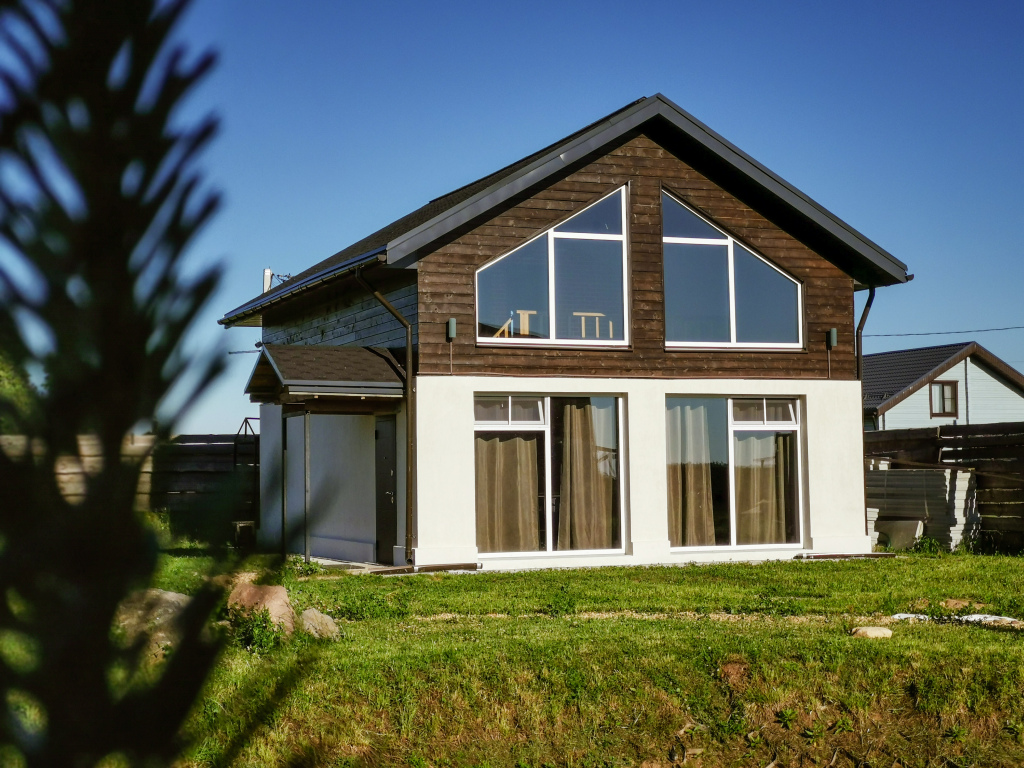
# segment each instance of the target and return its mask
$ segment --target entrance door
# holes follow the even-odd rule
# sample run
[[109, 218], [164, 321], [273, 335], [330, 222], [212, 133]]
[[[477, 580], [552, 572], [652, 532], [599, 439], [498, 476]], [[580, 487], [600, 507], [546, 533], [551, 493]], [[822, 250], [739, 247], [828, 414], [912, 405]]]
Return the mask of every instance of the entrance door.
[[376, 516], [376, 562], [384, 564], [393, 564], [394, 552], [393, 547], [397, 545], [397, 511], [396, 496], [397, 492], [396, 429], [396, 417], [392, 416], [377, 416], [375, 426]]

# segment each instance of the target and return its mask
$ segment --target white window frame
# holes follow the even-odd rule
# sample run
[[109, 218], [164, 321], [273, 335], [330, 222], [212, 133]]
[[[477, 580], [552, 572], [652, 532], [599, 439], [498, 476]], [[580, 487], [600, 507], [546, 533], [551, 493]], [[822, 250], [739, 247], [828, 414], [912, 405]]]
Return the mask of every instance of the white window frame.
[[[481, 346], [532, 346], [566, 348], [621, 348], [630, 346], [630, 332], [628, 264], [627, 244], [628, 240], [628, 184], [617, 188], [558, 224], [502, 255], [479, 267], [474, 274], [475, 331], [477, 344]], [[623, 338], [619, 340], [560, 339], [556, 337], [555, 292], [555, 259], [554, 248], [556, 239], [566, 239], [620, 241], [621, 245], [623, 328]], [[541, 238], [546, 238], [548, 261], [548, 290], [549, 338], [517, 338], [483, 337], [479, 335], [479, 277], [480, 273]], [[616, 194], [620, 195], [622, 226], [622, 234], [555, 232], [555, 229], [577, 215]]]
[[[546, 550], [512, 552], [478, 552], [479, 559], [501, 559], [535, 557], [565, 557], [625, 554], [627, 533], [626, 526], [625, 484], [626, 464], [624, 430], [625, 426], [624, 411], [625, 398], [621, 395], [608, 393], [560, 393], [552, 395], [539, 395], [531, 393], [514, 393], [509, 396], [509, 423], [478, 422], [474, 419], [474, 437], [479, 432], [543, 432], [545, 457], [545, 504]], [[622, 546], [612, 549], [554, 550], [552, 479], [551, 467], [552, 461], [551, 398], [575, 398], [579, 397], [615, 398], [616, 404], [616, 418], [618, 458], [619, 528]], [[538, 397], [542, 399], [543, 422], [511, 422], [511, 397]], [[473, 398], [507, 396], [502, 392], [475, 392]]]
[[[683, 546], [669, 548], [674, 553], [725, 551], [772, 550], [799, 550], [804, 548], [804, 514], [802, 422], [802, 403], [800, 397], [775, 395], [771, 396], [744, 396], [740, 395], [725, 397], [714, 395], [671, 394], [666, 397], [666, 419], [668, 400], [685, 398], [700, 399], [722, 399], [726, 401], [727, 415], [729, 512], [730, 532], [730, 543], [721, 545]], [[796, 446], [797, 522], [799, 533], [798, 542], [769, 544], [737, 544], [735, 477], [735, 431], [794, 432]], [[738, 400], [755, 400], [761, 399], [764, 416], [760, 422], [736, 422], [733, 417], [734, 402]], [[767, 400], [788, 400], [794, 403], [795, 422], [767, 422]]]
[[[803, 287], [801, 282], [779, 268], [747, 244], [739, 242], [712, 222], [666, 190], [662, 190], [664, 194], [722, 234], [722, 239], [673, 237], [663, 235], [663, 261], [665, 257], [664, 244], [717, 245], [727, 245], [728, 263], [730, 342], [716, 341], [679, 341], [669, 340], [666, 332], [665, 349], [729, 349], [748, 350], [771, 349], [803, 349], [804, 345], [803, 331], [804, 327]], [[734, 246], [738, 245], [797, 286], [798, 338], [797, 342], [738, 342], [736, 336], [736, 307], [734, 257]], [[663, 291], [663, 299], [667, 304], [667, 291]], [[665, 311], [667, 316], [667, 305]]]

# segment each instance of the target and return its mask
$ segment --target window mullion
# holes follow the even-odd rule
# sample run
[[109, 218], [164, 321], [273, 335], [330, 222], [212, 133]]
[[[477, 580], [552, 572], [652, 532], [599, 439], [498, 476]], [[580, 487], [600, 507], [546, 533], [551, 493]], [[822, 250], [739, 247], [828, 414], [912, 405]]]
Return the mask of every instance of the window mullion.
[[554, 256], [554, 237], [553, 230], [549, 230], [547, 234], [548, 256], [548, 283], [549, 305], [549, 339], [557, 339], [555, 308], [555, 279]]
[[553, 537], [552, 478], [551, 474], [552, 458], [551, 424], [552, 420], [551, 411], [551, 397], [544, 397], [545, 419], [544, 435], [545, 445], [545, 504], [546, 526], [546, 552], [553, 552]]
[[729, 493], [730, 537], [730, 546], [736, 546], [737, 540], [736, 502], [735, 493], [735, 441], [733, 431], [733, 398], [727, 398], [727, 414], [728, 464], [729, 479], [728, 483]]
[[[624, 342], [629, 342], [630, 336], [630, 300], [631, 296], [627, 263], [627, 241], [629, 230], [627, 212], [627, 199], [628, 185], [620, 191], [621, 209], [621, 227], [623, 235], [622, 242], [622, 287], [623, 326], [622, 330]], [[613, 340], [610, 335], [609, 341]]]
[[728, 270], [729, 292], [730, 332], [731, 344], [737, 343], [736, 324], [735, 289], [734, 268], [734, 241], [729, 238], [728, 245]]

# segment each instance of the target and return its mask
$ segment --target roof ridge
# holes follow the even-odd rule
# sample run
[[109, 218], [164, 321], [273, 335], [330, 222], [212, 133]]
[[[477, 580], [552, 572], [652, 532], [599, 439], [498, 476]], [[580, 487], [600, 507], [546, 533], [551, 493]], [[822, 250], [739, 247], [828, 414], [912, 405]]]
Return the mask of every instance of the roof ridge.
[[628, 109], [653, 97], [642, 97], [625, 106], [550, 144], [491, 173], [477, 179], [429, 201], [427, 205], [437, 202], [475, 185], [497, 177], [515, 167], [526, 164], [530, 161], [543, 155], [557, 147], [587, 132], [603, 122]]
[[887, 285], [906, 281], [906, 266], [867, 238], [659, 93], [634, 101], [520, 160], [434, 199], [319, 262], [278, 286], [271, 295], [260, 295], [226, 314], [219, 322], [225, 326], [261, 324], [263, 309], [314, 285], [339, 276], [354, 263], [386, 251], [388, 266], [407, 267], [438, 240], [542, 183], [632, 131], [668, 129], [670, 139], [693, 143], [695, 151], [712, 159], [711, 176], [728, 172], [736, 176], [748, 195], [760, 196], [765, 205], [782, 204], [789, 226], [820, 242], [818, 249], [824, 257], [857, 279]]

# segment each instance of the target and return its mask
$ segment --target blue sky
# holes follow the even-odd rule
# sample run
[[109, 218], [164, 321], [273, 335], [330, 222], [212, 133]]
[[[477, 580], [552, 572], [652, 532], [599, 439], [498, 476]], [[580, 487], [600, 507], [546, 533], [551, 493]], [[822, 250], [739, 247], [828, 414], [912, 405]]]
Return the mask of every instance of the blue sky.
[[[189, 102], [183, 117], [213, 110], [222, 120], [221, 134], [202, 162], [207, 178], [224, 196], [224, 208], [189, 254], [198, 263], [222, 260], [227, 271], [223, 286], [195, 330], [194, 346], [252, 349], [259, 330], [220, 328], [215, 320], [260, 292], [263, 268], [294, 274], [438, 196], [506, 165], [639, 98], [661, 92], [900, 259], [916, 274], [912, 283], [879, 291], [866, 334], [905, 333], [1024, 325], [1024, 265], [1017, 227], [1024, 212], [1024, 45], [1024, 3], [631, 2], [459, 3], [197, 0], [178, 34], [193, 50], [212, 46], [220, 54], [220, 66]], [[229, 371], [178, 428], [184, 432], [231, 432], [258, 409], [241, 393], [256, 354], [228, 355]], [[976, 335], [866, 339], [866, 352], [974, 339], [1024, 370], [1024, 330]]]

